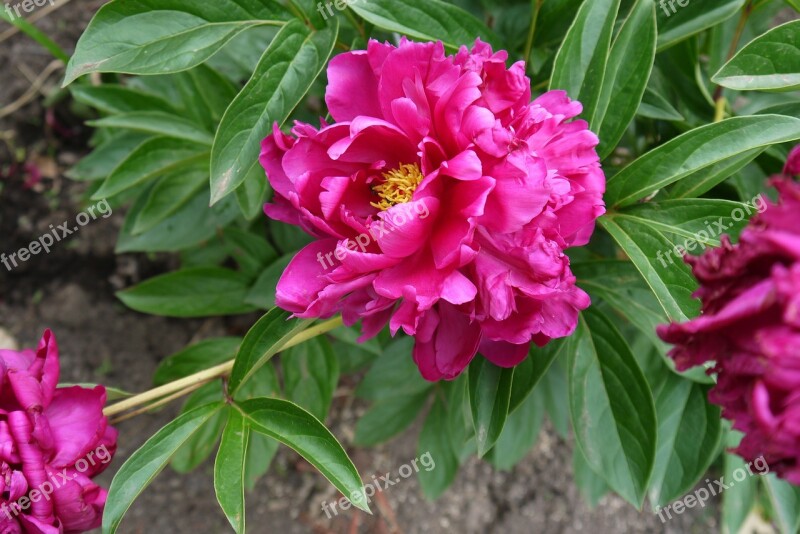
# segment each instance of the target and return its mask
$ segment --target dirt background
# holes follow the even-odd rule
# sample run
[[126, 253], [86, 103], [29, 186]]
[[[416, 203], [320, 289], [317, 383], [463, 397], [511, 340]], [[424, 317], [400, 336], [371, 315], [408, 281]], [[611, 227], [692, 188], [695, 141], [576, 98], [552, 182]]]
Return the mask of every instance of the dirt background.
[[[617, 497], [607, 495], [594, 510], [583, 501], [574, 485], [571, 464], [573, 441], [563, 441], [546, 423], [535, 449], [511, 472], [496, 472], [487, 464], [472, 458], [462, 469], [451, 489], [438, 502], [425, 501], [413, 476], [383, 493], [372, 517], [350, 510], [328, 520], [320, 505], [336, 498], [335, 489], [292, 451], [282, 447], [269, 473], [248, 497], [247, 521], [251, 532], [311, 533], [441, 533], [445, 532], [570, 533], [705, 533], [717, 531], [718, 500], [703, 510], [693, 509], [663, 525], [650, 510], [640, 512]], [[148, 390], [153, 371], [161, 359], [192, 342], [216, 335], [242, 335], [254, 318], [199, 321], [175, 320], [147, 316], [127, 310], [114, 296], [114, 292], [167, 269], [174, 259], [141, 255], [114, 256], [113, 247], [123, 216], [117, 211], [110, 219], [97, 219], [48, 254], [36, 256], [10, 273], [0, 265], [0, 345], [35, 346], [45, 327], [54, 329], [61, 349], [63, 382], [99, 382], [131, 391]], [[14, 252], [58, 223], [74, 218], [83, 208], [84, 185], [68, 181], [62, 174], [86, 151], [87, 130], [73, 123], [65, 103], [57, 105], [49, 120], [41, 101], [58, 88], [63, 70], [58, 68], [44, 83], [37, 98], [0, 122], [0, 252]], [[132, 506], [119, 532], [223, 533], [231, 531], [213, 496], [213, 465], [209, 461], [187, 477], [166, 469]], [[339, 397], [333, 407], [329, 424], [351, 454], [365, 479], [397, 469], [415, 457], [419, 424], [388, 444], [367, 451], [351, 448], [355, 422], [366, 406]], [[22, 96], [53, 58], [34, 42], [20, 34], [0, 42], [0, 109]], [[55, 0], [59, 7], [36, 24], [69, 52], [96, 9], [104, 3], [96, 0]], [[142, 443], [176, 414], [179, 406], [173, 404], [159, 414], [141, 416], [120, 425], [120, 447], [111, 469], [101, 477], [106, 486], [117, 468]], [[7, 172], [17, 157], [36, 162], [45, 176], [35, 185], [22, 169]], [[0, 22], [0, 39], [8, 26]]]

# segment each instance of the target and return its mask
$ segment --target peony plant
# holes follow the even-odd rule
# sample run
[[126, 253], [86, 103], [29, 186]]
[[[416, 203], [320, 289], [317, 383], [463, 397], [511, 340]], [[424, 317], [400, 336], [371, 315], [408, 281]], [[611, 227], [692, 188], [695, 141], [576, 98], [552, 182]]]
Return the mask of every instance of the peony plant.
[[49, 330], [44, 333], [37, 349], [27, 349], [22, 351], [0, 350], [0, 435], [3, 439], [0, 454], [0, 526], [6, 534], [25, 533], [49, 534], [87, 531], [100, 527], [107, 491], [90, 480], [108, 466], [116, 449], [117, 432], [109, 423], [102, 411], [107, 399], [104, 386], [89, 388], [79, 386], [57, 387], [60, 371], [58, 348], [54, 334]]
[[[275, 304], [301, 318], [318, 318], [341, 314], [348, 327], [361, 322], [364, 340], [376, 336], [388, 323], [392, 336], [401, 330], [415, 339], [413, 357], [423, 377], [433, 381], [456, 378], [479, 352], [497, 366], [511, 368], [527, 357], [533, 341], [540, 346], [574, 332], [579, 312], [590, 305], [589, 295], [576, 286], [564, 248], [587, 245], [603, 207], [604, 178], [595, 148], [599, 141], [584, 121], [571, 121], [582, 112], [580, 103], [571, 101], [564, 91], [550, 91], [532, 101], [523, 61], [506, 68], [507, 52], [493, 53], [490, 45], [478, 41], [471, 50], [463, 46], [456, 56], [446, 56], [443, 43], [415, 43], [402, 39], [398, 47], [371, 40], [366, 51], [341, 54], [330, 62], [326, 102], [335, 123], [319, 129], [297, 122], [290, 137], [281, 132], [276, 122], [273, 134], [264, 140], [260, 159], [276, 197], [264, 208], [270, 218], [302, 227], [318, 239], [301, 250], [288, 265], [277, 284]], [[356, 101], [349, 97], [359, 90], [365, 95]], [[415, 73], [414, 79], [400, 73]]]
[[[371, 496], [341, 442], [324, 425], [343, 374], [358, 383], [355, 395], [370, 408], [358, 422], [352, 446], [371, 446], [392, 438], [418, 422], [418, 450], [427, 452], [437, 468], [417, 473], [427, 498], [438, 498], [452, 483], [462, 462], [477, 455], [498, 469], [510, 469], [532, 449], [545, 415], [564, 438], [574, 439], [575, 482], [590, 504], [612, 491], [636, 507], [666, 517], [702, 491], [718, 499], [725, 531], [738, 532], [751, 513], [792, 534], [800, 524], [800, 412], [796, 371], [800, 368], [798, 203], [800, 203], [800, 21], [797, 0], [703, 0], [703, 2], [655, 2], [651, 0], [358, 0], [315, 4], [312, 0], [112, 0], [99, 9], [68, 62], [64, 81], [77, 105], [90, 113], [94, 149], [70, 172], [73, 179], [87, 183], [88, 196], [127, 210], [116, 248], [119, 253], [161, 253], [176, 256], [179, 267], [119, 292], [129, 309], [180, 318], [264, 313], [244, 336], [208, 338], [164, 359], [154, 377], [154, 389], [124, 398], [97, 413], [105, 400], [102, 388], [58, 388], [55, 339], [47, 332], [38, 351], [0, 352], [0, 447], [3, 504], [32, 499], [44, 469], [67, 469], [68, 474], [92, 447], [105, 446], [110, 460], [116, 423], [186, 397], [181, 412], [119, 467], [107, 495], [85, 476], [43, 503], [5, 520], [2, 532], [79, 532], [97, 526], [116, 532], [131, 502], [167, 464], [182, 473], [201, 465], [215, 450], [214, 490], [233, 531], [246, 531], [245, 495], [265, 475], [279, 443], [296, 450], [356, 508], [369, 511]], [[745, 461], [752, 475], [718, 495], [708, 479], [732, 479]], [[73, 406], [73, 419], [64, 421], [63, 405]]]

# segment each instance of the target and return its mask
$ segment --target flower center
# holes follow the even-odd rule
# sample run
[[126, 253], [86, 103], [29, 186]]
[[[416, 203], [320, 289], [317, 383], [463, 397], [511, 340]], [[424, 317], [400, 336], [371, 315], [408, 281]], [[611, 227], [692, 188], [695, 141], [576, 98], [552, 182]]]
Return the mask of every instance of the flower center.
[[371, 205], [383, 211], [387, 210], [395, 205], [408, 202], [412, 199], [412, 195], [423, 179], [422, 173], [418, 164], [404, 164], [398, 168], [389, 172], [383, 173], [384, 182], [371, 188], [380, 198], [380, 202], [372, 202]]

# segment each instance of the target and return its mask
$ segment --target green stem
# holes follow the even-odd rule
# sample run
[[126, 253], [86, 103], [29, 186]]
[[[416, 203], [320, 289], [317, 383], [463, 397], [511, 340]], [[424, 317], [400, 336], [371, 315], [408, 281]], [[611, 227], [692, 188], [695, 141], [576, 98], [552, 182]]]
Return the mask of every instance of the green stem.
[[[737, 52], [739, 43], [747, 22], [751, 13], [754, 11], [753, 0], [748, 0], [740, 16], [727, 56], [726, 62], [733, 58]], [[722, 99], [724, 88], [720, 85], [718, 85], [715, 91], [713, 98], [716, 104]]]
[[347, 10], [344, 10], [344, 14], [357, 30], [362, 38], [366, 40], [367, 38], [365, 29], [363, 25], [356, 17], [352, 11], [352, 8], [348, 6]]
[[[195, 390], [199, 385], [203, 385], [216, 379], [229, 375], [233, 368], [235, 360], [231, 359], [227, 362], [158, 387], [126, 399], [105, 408], [104, 415], [110, 417], [140, 406], [149, 405], [147, 410], [137, 410], [137, 413], [143, 413], [149, 410], [149, 406], [160, 405], [160, 401], [166, 398], [173, 400], [181, 397]], [[312, 338], [328, 332], [342, 325], [341, 316], [333, 319], [320, 323], [300, 332], [287, 342], [281, 349], [282, 350], [295, 346]]]
[[307, 17], [301, 8], [292, 0], [287, 0], [287, 8], [300, 20], [309, 25], [309, 17]]
[[527, 64], [529, 62], [534, 40], [536, 27], [538, 20], [538, 15], [544, 0], [531, 0], [531, 5], [532, 11], [531, 22], [524, 50], [524, 55], [523, 59]]

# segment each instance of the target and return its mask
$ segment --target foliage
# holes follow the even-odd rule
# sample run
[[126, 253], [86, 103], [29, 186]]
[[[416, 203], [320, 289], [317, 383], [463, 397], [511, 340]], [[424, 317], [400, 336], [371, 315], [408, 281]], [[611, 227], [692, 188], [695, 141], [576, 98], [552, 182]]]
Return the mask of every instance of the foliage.
[[[677, 373], [654, 332], [655, 325], [697, 316], [700, 307], [691, 295], [697, 284], [682, 261], [662, 261], [690, 239], [701, 249], [720, 243], [708, 222], [724, 221], [734, 235], [745, 222], [733, 215], [738, 208], [751, 214], [754, 195], [766, 191], [765, 177], [779, 171], [792, 141], [800, 140], [800, 19], [774, 27], [777, 13], [798, 8], [797, 1], [702, 0], [677, 9], [649, 0], [359, 0], [329, 16], [311, 0], [137, 1], [112, 0], [97, 12], [68, 64], [65, 85], [88, 73], [101, 73], [99, 85], [71, 84], [73, 98], [97, 110], [93, 151], [70, 172], [73, 179], [90, 182], [93, 197], [129, 207], [117, 244], [118, 253], [176, 253], [181, 267], [118, 294], [126, 305], [141, 312], [174, 317], [198, 317], [266, 311], [274, 305], [275, 283], [292, 255], [311, 240], [298, 229], [264, 219], [261, 208], [271, 193], [257, 160], [261, 141], [276, 123], [324, 117], [322, 73], [333, 54], [364, 47], [367, 38], [441, 40], [452, 51], [479, 38], [509, 51], [511, 60], [525, 59], [535, 92], [558, 87], [584, 103], [583, 117], [602, 140], [599, 149], [608, 181], [607, 210], [589, 247], [570, 253], [580, 285], [593, 295], [593, 308], [583, 315], [575, 336], [535, 350], [517, 369], [501, 369], [479, 358], [454, 382], [433, 384], [422, 381], [410, 356], [410, 339], [384, 335], [364, 345], [355, 344], [355, 332], [345, 328], [281, 354], [282, 382], [270, 360], [290, 337], [310, 325], [276, 309], [268, 312], [243, 339], [211, 339], [167, 359], [155, 378], [161, 384], [237, 357], [225, 393], [218, 384], [196, 391], [179, 418], [167, 425], [128, 460], [114, 480], [103, 527], [113, 533], [130, 503], [169, 461], [181, 471], [201, 463], [219, 440], [214, 489], [235, 531], [244, 532], [244, 491], [267, 469], [277, 441], [294, 448], [358, 506], [359, 477], [345, 451], [323, 425], [341, 374], [364, 370], [355, 395], [371, 404], [357, 425], [355, 443], [368, 446], [388, 440], [420, 420], [419, 451], [432, 454], [437, 469], [419, 474], [424, 494], [435, 499], [453, 482], [459, 466], [473, 453], [507, 470], [532, 448], [545, 413], [557, 429], [564, 429], [568, 412], [574, 437], [576, 482], [592, 502], [611, 489], [639, 508], [647, 498], [654, 507], [681, 497], [703, 478], [729, 439], [717, 409], [706, 401], [709, 378], [700, 372]], [[768, 477], [725, 495], [723, 521], [733, 532], [764, 491], [784, 532], [794, 532], [798, 519], [798, 490]], [[723, 453], [725, 470], [735, 459]]]

